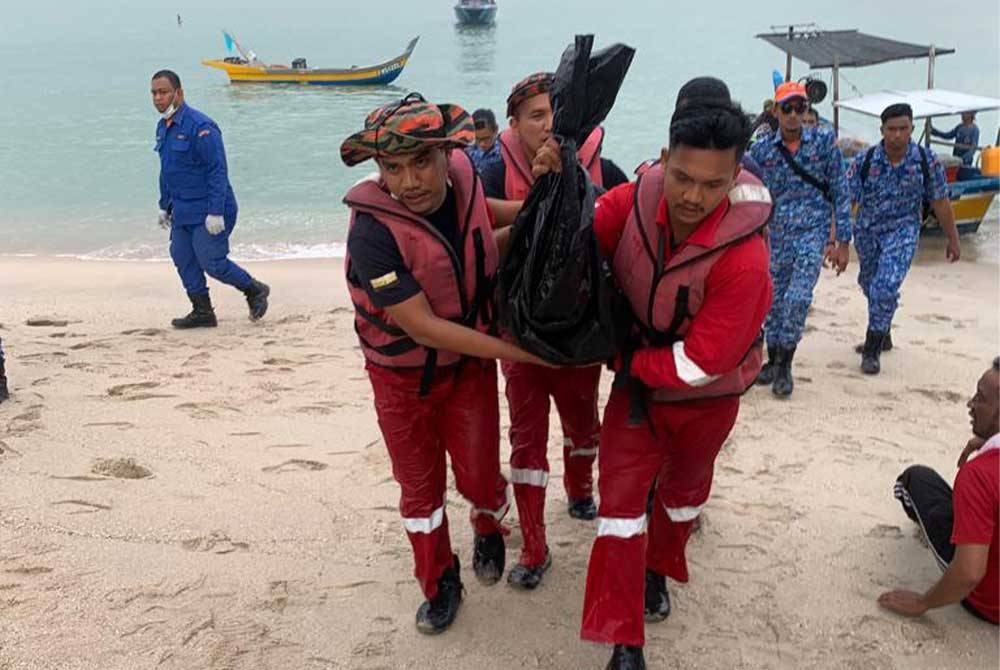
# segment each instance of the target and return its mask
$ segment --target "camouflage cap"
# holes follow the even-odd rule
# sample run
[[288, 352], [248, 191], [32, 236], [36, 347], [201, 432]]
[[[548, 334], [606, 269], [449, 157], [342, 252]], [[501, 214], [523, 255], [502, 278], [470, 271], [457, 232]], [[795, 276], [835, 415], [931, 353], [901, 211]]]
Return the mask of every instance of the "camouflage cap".
[[399, 101], [379, 107], [370, 113], [366, 119], [363, 130], [352, 135], [343, 142], [340, 149], [342, 161], [348, 166], [353, 166], [377, 156], [413, 153], [432, 146], [459, 147], [471, 144], [475, 138], [475, 127], [472, 119], [462, 107], [448, 104], [438, 105], [429, 103], [418, 93], [411, 93]]
[[537, 95], [548, 92], [552, 85], [554, 77], [553, 73], [547, 72], [538, 72], [523, 79], [513, 86], [507, 100], [507, 116], [512, 117], [520, 104], [526, 100]]

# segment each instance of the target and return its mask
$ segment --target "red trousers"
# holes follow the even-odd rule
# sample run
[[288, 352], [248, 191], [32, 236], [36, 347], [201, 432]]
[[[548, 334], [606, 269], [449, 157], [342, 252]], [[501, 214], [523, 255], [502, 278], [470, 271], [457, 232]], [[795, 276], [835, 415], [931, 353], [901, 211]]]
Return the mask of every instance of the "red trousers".
[[368, 364], [366, 368], [372, 385], [378, 422], [392, 462], [393, 474], [401, 489], [400, 512], [414, 553], [416, 577], [426, 598], [431, 600], [437, 593], [437, 581], [445, 569], [452, 565], [452, 552], [445, 509], [446, 479], [446, 452], [450, 457], [457, 490], [471, 505], [470, 519], [476, 534], [488, 534], [501, 531], [501, 522], [509, 507], [506, 481], [500, 472], [499, 455], [499, 410], [496, 364], [491, 360], [469, 359], [456, 366], [438, 369], [426, 397], [418, 395], [422, 370], [391, 369]]
[[520, 563], [532, 568], [544, 562], [546, 551], [544, 512], [545, 495], [549, 476], [547, 453], [549, 429], [550, 397], [554, 400], [560, 418], [563, 435], [564, 485], [567, 495], [574, 499], [592, 496], [592, 466], [596, 457], [600, 428], [597, 404], [601, 366], [554, 369], [529, 364], [503, 362], [502, 368], [506, 381], [506, 394], [510, 411], [511, 474], [523, 542]]
[[[629, 425], [630, 396], [627, 387], [613, 390], [605, 411], [601, 433], [598, 534], [592, 549], [587, 578], [581, 634], [582, 638], [599, 642], [640, 646], [644, 644], [644, 581], [645, 567], [684, 583], [688, 578], [685, 549], [693, 522], [710, 493], [715, 458], [734, 425], [739, 407], [739, 397], [698, 400], [676, 403], [649, 403], [650, 421]], [[657, 475], [657, 488], [652, 518], [646, 519], [647, 494]]]

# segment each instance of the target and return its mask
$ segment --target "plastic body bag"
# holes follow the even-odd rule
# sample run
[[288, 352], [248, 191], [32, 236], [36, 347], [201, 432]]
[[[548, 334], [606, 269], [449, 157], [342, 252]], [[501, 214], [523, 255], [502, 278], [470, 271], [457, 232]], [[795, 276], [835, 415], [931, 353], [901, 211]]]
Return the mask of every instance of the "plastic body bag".
[[578, 147], [609, 113], [635, 53], [633, 48], [617, 44], [592, 54], [593, 35], [577, 36], [574, 44], [564, 52], [550, 91], [554, 113], [553, 134], [561, 144], [562, 173], [544, 175], [536, 180], [514, 223], [507, 255], [499, 271], [497, 301], [505, 328], [523, 348], [556, 365], [583, 365], [601, 362], [613, 357], [617, 349], [610, 271], [600, 256], [593, 228], [595, 188], [577, 156]]

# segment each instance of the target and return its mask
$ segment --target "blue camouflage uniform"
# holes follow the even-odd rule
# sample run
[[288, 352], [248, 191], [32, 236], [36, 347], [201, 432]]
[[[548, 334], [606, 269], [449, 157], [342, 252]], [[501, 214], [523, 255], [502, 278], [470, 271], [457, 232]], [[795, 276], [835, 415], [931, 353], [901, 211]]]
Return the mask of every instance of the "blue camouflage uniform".
[[[252, 280], [247, 272], [228, 259], [230, 235], [236, 223], [238, 209], [234, 194], [228, 179], [226, 158], [220, 129], [213, 120], [184, 103], [171, 118], [169, 124], [162, 118], [157, 125], [155, 149], [160, 157], [160, 209], [169, 212], [172, 217], [170, 253], [187, 293], [192, 296], [205, 295], [208, 291], [205, 274], [241, 290], [250, 286]], [[204, 226], [206, 215], [223, 215], [226, 231], [212, 236]]]
[[922, 149], [926, 154], [930, 183], [924, 183], [921, 148], [911, 140], [906, 156], [898, 166], [891, 166], [881, 143], [874, 149], [867, 177], [862, 185], [861, 174], [865, 152], [855, 157], [847, 173], [848, 189], [858, 209], [854, 227], [855, 246], [859, 260], [859, 283], [868, 301], [869, 330], [888, 334], [898, 303], [899, 291], [916, 251], [922, 219], [922, 207], [925, 199], [931, 201], [948, 197], [948, 190], [944, 168], [930, 149]]
[[846, 188], [842, 153], [836, 145], [834, 133], [827, 128], [803, 128], [799, 148], [793, 157], [805, 170], [819, 181], [828, 184], [831, 202], [814, 186], [806, 182], [790, 168], [777, 148], [781, 141], [780, 131], [768, 135], [751, 146], [750, 153], [759, 166], [763, 181], [770, 191], [774, 205], [770, 231], [770, 267], [773, 284], [772, 307], [765, 324], [767, 347], [794, 348], [801, 339], [814, 288], [820, 274], [825, 244], [828, 239], [831, 222], [835, 217], [837, 241], [847, 242], [851, 239], [850, 216], [850, 200]]
[[472, 145], [465, 150], [471, 159], [478, 172], [482, 173], [484, 170], [488, 169], [490, 165], [502, 162], [502, 158], [501, 154], [499, 141], [495, 141], [492, 147], [488, 150], [484, 151], [477, 145]]

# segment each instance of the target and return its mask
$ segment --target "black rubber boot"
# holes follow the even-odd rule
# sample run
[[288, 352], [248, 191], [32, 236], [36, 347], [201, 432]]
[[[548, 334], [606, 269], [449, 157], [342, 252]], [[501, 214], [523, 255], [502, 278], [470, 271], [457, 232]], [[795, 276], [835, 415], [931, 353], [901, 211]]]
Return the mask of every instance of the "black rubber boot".
[[644, 659], [643, 648], [624, 645], [615, 645], [612, 657], [606, 667], [606, 670], [646, 670], [646, 664]]
[[777, 360], [776, 358], [775, 378], [772, 385], [772, 392], [775, 396], [782, 397], [787, 397], [793, 392], [794, 384], [792, 373], [792, 363], [795, 353], [796, 347], [778, 348], [776, 352]]
[[505, 564], [505, 542], [502, 532], [498, 532], [487, 535], [476, 535], [474, 541], [473, 568], [475, 574], [480, 583], [489, 586], [497, 583], [503, 575]]
[[266, 313], [268, 308], [268, 298], [270, 291], [269, 286], [253, 278], [250, 285], [242, 291], [245, 294], [249, 309], [249, 317], [251, 321], [256, 321], [263, 317]]
[[460, 564], [457, 556], [453, 555], [453, 566], [446, 569], [438, 581], [438, 592], [434, 599], [423, 603], [418, 610], [416, 616], [416, 627], [419, 632], [428, 635], [434, 635], [442, 633], [450, 627], [456, 617], [461, 605], [463, 587], [460, 577]]
[[882, 350], [885, 333], [869, 330], [866, 335], [866, 339], [862, 356], [861, 369], [864, 374], [874, 375], [880, 373], [880, 357]]
[[9, 394], [6, 375], [5, 377], [5, 362], [0, 359], [0, 404], [9, 398]]
[[545, 558], [542, 564], [532, 567], [528, 567], [520, 563], [516, 564], [508, 574], [508, 584], [513, 587], [524, 590], [534, 590], [540, 583], [544, 574], [551, 565], [551, 555], [547, 549]]
[[189, 314], [180, 318], [173, 319], [171, 323], [174, 328], [185, 329], [204, 327], [217, 327], [217, 322], [216, 318], [209, 295], [207, 293], [202, 295], [188, 295], [193, 307]]
[[[881, 348], [881, 352], [885, 353], [893, 349], [893, 344], [891, 336], [891, 332], [887, 332], [883, 340]], [[864, 354], [865, 348], [865, 343], [860, 343], [855, 346], [855, 352], [859, 354]]]
[[580, 520], [594, 520], [597, 516], [597, 509], [593, 496], [576, 499], [570, 498], [568, 502], [568, 513], [570, 517]]
[[670, 614], [671, 606], [665, 577], [647, 569], [645, 575], [645, 601], [644, 617], [646, 622], [657, 622], [665, 620]]
[[776, 347], [767, 347], [767, 360], [763, 365], [760, 372], [757, 377], [755, 383], [758, 385], [770, 385], [774, 382], [775, 370]]

